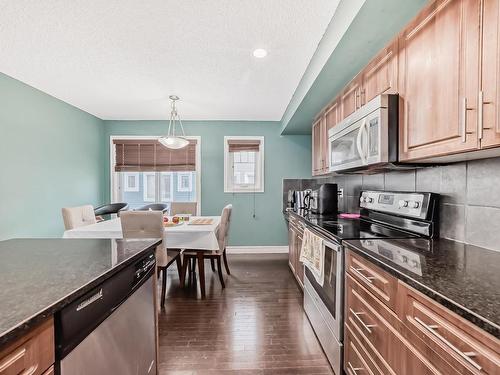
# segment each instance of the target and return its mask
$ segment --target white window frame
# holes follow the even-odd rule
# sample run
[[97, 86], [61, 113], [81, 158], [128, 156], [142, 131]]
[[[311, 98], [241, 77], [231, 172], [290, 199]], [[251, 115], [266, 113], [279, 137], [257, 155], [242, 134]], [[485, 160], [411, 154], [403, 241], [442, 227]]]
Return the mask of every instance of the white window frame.
[[[264, 136], [224, 136], [224, 193], [264, 193], [265, 187], [265, 171], [264, 167], [265, 163], [264, 148]], [[260, 146], [259, 151], [256, 156], [257, 160], [256, 161], [256, 186], [253, 185], [245, 186], [240, 185], [236, 186], [233, 185], [233, 176], [231, 172], [232, 168], [232, 153], [229, 152], [229, 140], [251, 140], [260, 141]]]
[[[124, 188], [123, 186], [124, 192], [139, 192], [140, 188], [140, 182], [139, 173], [133, 172], [125, 172], [124, 175]], [[135, 181], [135, 186], [130, 186], [129, 183], [129, 177], [133, 177]]]
[[[186, 173], [178, 172], [177, 175], [177, 191], [180, 192], [192, 192], [192, 178], [191, 173]], [[188, 187], [186, 188], [182, 187], [182, 177], [188, 177]]]
[[[147, 196], [147, 177], [150, 176], [154, 176], [155, 178], [155, 185], [156, 185], [156, 176], [156, 172], [143, 172], [143, 201], [146, 202], [155, 202], [156, 200], [156, 193], [155, 193], [155, 197], [153, 199], [149, 199]], [[155, 192], [157, 191], [158, 191], [157, 186], [156, 186], [155, 187]]]
[[[174, 194], [174, 183], [173, 185], [174, 180], [173, 176], [173, 172], [157, 172], [158, 174], [158, 187], [157, 191], [160, 192], [159, 201], [160, 202], [172, 202], [172, 201]], [[165, 201], [161, 195], [161, 188], [160, 190], [161, 183], [160, 179], [162, 174], [168, 174], [170, 177], [170, 199], [166, 200]]]
[[[121, 193], [119, 190], [119, 183], [118, 185], [119, 174], [114, 171], [114, 165], [116, 150], [114, 146], [114, 140], [128, 139], [151, 140], [157, 140], [160, 136], [145, 136], [123, 135], [113, 135], [109, 137], [109, 154], [110, 160], [109, 164], [110, 168], [109, 172], [110, 174], [110, 200], [113, 202], [120, 202]], [[202, 169], [201, 156], [202, 149], [201, 147], [202, 141], [201, 136], [186, 136], [185, 138], [189, 140], [196, 140], [196, 190], [197, 216], [201, 215], [202, 200], [201, 181], [201, 173]]]

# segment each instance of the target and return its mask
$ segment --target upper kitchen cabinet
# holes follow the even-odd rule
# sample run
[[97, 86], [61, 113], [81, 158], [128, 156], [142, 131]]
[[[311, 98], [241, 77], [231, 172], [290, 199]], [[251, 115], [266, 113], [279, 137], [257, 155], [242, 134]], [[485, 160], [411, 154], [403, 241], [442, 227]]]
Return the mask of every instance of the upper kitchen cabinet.
[[404, 104], [400, 121], [400, 161], [419, 160], [478, 149], [478, 115], [477, 106], [480, 70], [479, 61], [481, 1], [475, 0], [438, 0], [425, 9], [403, 32], [399, 41], [399, 91]]
[[340, 100], [336, 98], [329, 106], [326, 110], [325, 112], [326, 130], [327, 132], [336, 125], [341, 119], [341, 109]]
[[312, 128], [312, 175], [314, 176], [321, 175], [327, 172], [328, 167], [327, 158], [328, 151], [324, 149], [327, 142], [325, 139], [327, 136], [325, 117], [326, 116], [322, 115], [313, 123]]
[[484, 7], [482, 17], [483, 22], [482, 33], [482, 54], [481, 91], [478, 96], [479, 110], [480, 112], [478, 117], [481, 129], [479, 136], [481, 142], [481, 146], [485, 148], [500, 146], [500, 110], [498, 105], [500, 98], [500, 13], [499, 0], [490, 0], [482, 2]]
[[361, 73], [362, 86], [360, 92], [361, 105], [365, 104], [380, 94], [392, 94], [397, 93], [398, 75], [398, 67], [397, 63], [398, 55], [398, 41], [396, 40], [380, 52], [368, 65]]
[[361, 88], [362, 84], [360, 75], [358, 75], [346, 86], [340, 95], [341, 113], [341, 120], [347, 117], [361, 107]]

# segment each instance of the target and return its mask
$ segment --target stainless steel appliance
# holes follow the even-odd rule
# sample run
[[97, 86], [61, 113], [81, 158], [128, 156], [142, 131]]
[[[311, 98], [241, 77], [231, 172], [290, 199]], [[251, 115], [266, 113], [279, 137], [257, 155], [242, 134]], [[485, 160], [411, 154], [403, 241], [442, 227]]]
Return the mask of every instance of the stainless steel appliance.
[[[344, 259], [342, 241], [350, 239], [368, 240], [373, 239], [403, 239], [432, 238], [439, 235], [439, 214], [438, 204], [439, 196], [432, 193], [413, 193], [370, 191], [362, 191], [360, 195], [360, 219], [345, 219], [311, 215], [303, 217], [308, 228], [324, 239], [324, 281], [323, 285], [318, 284], [313, 274], [306, 267], [304, 282], [304, 309], [336, 375], [342, 374], [343, 343]], [[406, 260], [418, 270], [418, 260], [411, 258], [402, 252], [399, 256]]]
[[399, 95], [384, 94], [376, 97], [329, 130], [329, 172], [348, 171], [354, 171], [370, 169], [385, 169], [397, 166], [398, 156], [398, 142]]
[[308, 190], [296, 191], [295, 192], [294, 209], [299, 210], [306, 209], [304, 210], [309, 210], [310, 206], [310, 199], [311, 189], [306, 189]]
[[311, 212], [315, 214], [326, 215], [336, 215], [338, 210], [338, 188], [337, 184], [328, 183], [320, 185], [318, 189], [311, 191], [310, 198], [310, 208]]
[[61, 375], [107, 375], [111, 374], [130, 375], [156, 375], [156, 338], [153, 276], [156, 265], [154, 253], [148, 252], [147, 256], [122, 270], [76, 301], [64, 308], [56, 317], [56, 367]]

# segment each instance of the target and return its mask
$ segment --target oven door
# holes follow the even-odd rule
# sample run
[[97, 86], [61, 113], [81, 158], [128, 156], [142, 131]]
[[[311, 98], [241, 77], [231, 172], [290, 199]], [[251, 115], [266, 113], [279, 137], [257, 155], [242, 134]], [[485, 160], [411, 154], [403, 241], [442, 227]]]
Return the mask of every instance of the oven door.
[[324, 279], [323, 286], [317, 283], [314, 276], [309, 269], [305, 266], [305, 275], [308, 281], [308, 286], [312, 287], [313, 291], [309, 293], [317, 299], [316, 304], [327, 324], [332, 331], [339, 342], [342, 342], [343, 310], [343, 263], [341, 245], [324, 241]]
[[361, 168], [381, 163], [388, 160], [388, 143], [387, 110], [384, 108], [378, 108], [354, 122], [350, 123], [348, 122], [342, 123], [330, 130], [329, 137], [329, 168], [330, 172]]

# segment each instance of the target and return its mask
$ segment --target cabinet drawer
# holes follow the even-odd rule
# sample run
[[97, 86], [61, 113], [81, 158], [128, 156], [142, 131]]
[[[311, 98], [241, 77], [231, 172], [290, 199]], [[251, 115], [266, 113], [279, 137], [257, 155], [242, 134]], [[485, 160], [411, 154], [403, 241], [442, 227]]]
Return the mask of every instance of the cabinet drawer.
[[344, 368], [347, 375], [360, 375], [364, 374], [368, 375], [382, 375], [395, 374], [392, 370], [384, 366], [382, 369], [376, 365], [376, 360], [370, 355], [368, 350], [362, 345], [361, 340], [359, 340], [351, 329], [348, 326], [345, 331], [345, 337]]
[[54, 367], [52, 366], [42, 375], [54, 375]]
[[370, 262], [362, 257], [349, 250], [346, 257], [346, 269], [356, 280], [371, 291], [379, 299], [386, 305], [394, 311], [396, 308], [396, 299], [398, 283], [398, 280]]
[[7, 348], [0, 352], [0, 375], [42, 375], [54, 362], [54, 332], [52, 319], [34, 330], [33, 332], [22, 338]]
[[457, 364], [465, 374], [487, 374], [491, 375], [500, 373], [500, 344], [499, 340], [480, 330], [459, 316], [407, 286], [402, 284], [405, 299], [404, 310], [404, 323], [421, 338], [435, 351], [449, 361]]

